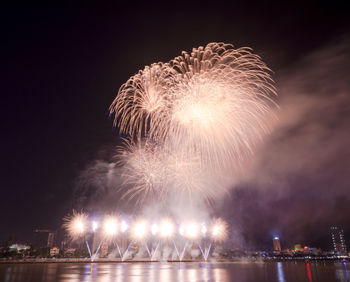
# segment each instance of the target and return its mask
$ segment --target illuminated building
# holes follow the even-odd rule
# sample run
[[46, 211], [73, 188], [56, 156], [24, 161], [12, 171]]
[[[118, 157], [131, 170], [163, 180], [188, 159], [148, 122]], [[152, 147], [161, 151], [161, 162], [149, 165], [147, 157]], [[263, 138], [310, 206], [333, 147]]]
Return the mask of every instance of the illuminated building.
[[55, 242], [56, 234], [55, 232], [49, 232], [48, 236], [48, 240], [47, 247], [51, 247], [50, 248], [54, 246]]
[[294, 247], [294, 251], [296, 252], [300, 252], [304, 251], [304, 249], [301, 244], [295, 244]]
[[68, 248], [64, 250], [64, 253], [66, 257], [70, 257], [74, 256], [76, 249], [74, 248]]
[[338, 227], [331, 227], [331, 232], [333, 247], [335, 255], [336, 254], [346, 254], [347, 250], [344, 237], [344, 230]]
[[50, 256], [55, 256], [59, 255], [60, 249], [58, 247], [54, 247], [50, 249]]
[[281, 252], [281, 246], [279, 237], [275, 236], [273, 239], [273, 248], [274, 252], [279, 253]]
[[22, 244], [11, 244], [13, 245], [9, 246], [9, 249], [12, 251], [16, 251], [17, 253], [21, 253], [26, 251], [30, 249], [30, 246], [29, 246]]

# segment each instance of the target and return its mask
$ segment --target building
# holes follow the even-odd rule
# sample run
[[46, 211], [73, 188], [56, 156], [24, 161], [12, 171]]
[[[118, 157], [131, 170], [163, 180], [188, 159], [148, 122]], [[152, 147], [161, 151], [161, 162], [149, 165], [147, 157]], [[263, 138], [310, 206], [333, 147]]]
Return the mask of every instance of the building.
[[60, 249], [58, 247], [54, 247], [50, 249], [50, 255], [51, 257], [59, 255], [59, 253]]
[[17, 253], [22, 253], [26, 251], [30, 250], [30, 246], [29, 246], [22, 244], [11, 244], [13, 245], [9, 246], [9, 250], [12, 251], [16, 252]]
[[64, 251], [64, 256], [66, 257], [70, 257], [74, 256], [74, 253], [75, 255], [76, 249], [74, 248], [66, 248]]
[[309, 247], [311, 248], [307, 248], [306, 252], [311, 255], [320, 255], [322, 254], [322, 250], [319, 248], [313, 248]]
[[304, 250], [304, 246], [303, 248], [301, 244], [295, 244], [294, 247], [294, 252], [303, 252]]
[[345, 245], [344, 230], [339, 227], [334, 227], [334, 226], [330, 228], [332, 240], [333, 248], [335, 254], [342, 254], [346, 255], [347, 251], [346, 244]]
[[56, 236], [56, 232], [51, 230], [41, 229], [38, 229], [34, 230], [34, 247], [38, 248], [42, 248], [47, 247], [52, 248], [55, 244]]
[[280, 253], [281, 251], [281, 246], [279, 237], [275, 236], [273, 239], [273, 249], [275, 253]]
[[54, 246], [56, 237], [56, 233], [54, 232], [49, 232], [48, 236], [47, 247], [53, 248], [52, 247]]

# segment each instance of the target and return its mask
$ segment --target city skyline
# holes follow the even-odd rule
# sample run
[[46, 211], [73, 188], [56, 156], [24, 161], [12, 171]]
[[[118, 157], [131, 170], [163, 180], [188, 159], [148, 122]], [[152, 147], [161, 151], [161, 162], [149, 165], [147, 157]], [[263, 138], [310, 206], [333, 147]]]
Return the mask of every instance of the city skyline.
[[[4, 137], [1, 142], [3, 180], [1, 214], [5, 215], [0, 232], [0, 242], [13, 234], [22, 242], [31, 241], [34, 229], [58, 230], [62, 224], [62, 218], [75, 209], [97, 215], [109, 212], [123, 212], [136, 215], [139, 208], [122, 200], [118, 189], [120, 180], [107, 181], [117, 146], [121, 145], [123, 136], [113, 128], [113, 119], [109, 115], [108, 109], [120, 87], [127, 79], [145, 66], [161, 61], [166, 62], [185, 51], [190, 52], [193, 47], [204, 46], [211, 42], [225, 42], [238, 47], [251, 47], [273, 71], [272, 76], [276, 85], [279, 109], [275, 112], [279, 121], [254, 154], [253, 162], [244, 165], [243, 173], [237, 177], [238, 181], [230, 187], [228, 195], [209, 205], [210, 214], [224, 219], [232, 226], [230, 239], [233, 246], [243, 246], [247, 249], [269, 249], [275, 233], [288, 246], [298, 243], [325, 248], [330, 244], [329, 230], [330, 226], [341, 226], [347, 239], [350, 233], [349, 164], [348, 152], [350, 104], [347, 68], [349, 61], [349, 22], [344, 11], [340, 7], [307, 4], [283, 9], [277, 19], [274, 8], [261, 6], [206, 12], [200, 16], [187, 13], [184, 21], [179, 23], [163, 20], [177, 16], [174, 12], [154, 11], [125, 12], [117, 16], [113, 11], [101, 13], [88, 9], [84, 11], [40, 9], [10, 10], [4, 18], [5, 42], [0, 48], [6, 56], [3, 67], [5, 108], [2, 113], [5, 124]], [[239, 9], [249, 12], [249, 16], [238, 13]]]

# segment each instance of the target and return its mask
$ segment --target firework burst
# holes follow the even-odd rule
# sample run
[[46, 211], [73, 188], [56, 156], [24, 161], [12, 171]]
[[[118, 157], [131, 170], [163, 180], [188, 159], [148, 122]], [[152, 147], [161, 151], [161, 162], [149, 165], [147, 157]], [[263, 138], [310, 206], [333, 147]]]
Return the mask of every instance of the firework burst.
[[140, 138], [145, 135], [150, 134], [160, 126], [165, 127], [167, 126], [162, 124], [168, 114], [168, 110], [171, 102], [167, 92], [168, 88], [174, 84], [171, 82], [174, 77], [174, 70], [167, 65], [169, 64], [157, 63], [146, 67], [133, 76], [125, 83], [120, 88], [117, 96], [110, 107], [110, 113], [115, 115], [114, 124], [119, 127], [120, 132], [128, 134], [134, 137]]
[[212, 168], [221, 168], [226, 165], [239, 165], [241, 160], [252, 153], [254, 147], [269, 130], [267, 117], [273, 103], [271, 98], [275, 93], [269, 71], [265, 64], [261, 61], [260, 57], [251, 53], [250, 49], [246, 48], [234, 49], [232, 45], [228, 45], [221, 43], [212, 43], [203, 48], [193, 49], [191, 54], [185, 53], [171, 61], [170, 65], [179, 73], [178, 83], [170, 90], [173, 98], [173, 111], [170, 125], [167, 129], [170, 135], [170, 139], [177, 144], [181, 143], [191, 152], [195, 151], [199, 154], [205, 163], [210, 164]]
[[244, 160], [253, 153], [256, 146], [270, 130], [269, 124], [272, 109], [275, 105], [272, 98], [276, 93], [268, 68], [257, 55], [253, 54], [250, 48], [234, 48], [231, 44], [211, 43], [204, 47], [194, 48], [190, 54], [186, 52], [167, 63], [157, 63], [145, 68], [132, 77], [120, 88], [117, 96], [110, 107], [111, 114], [115, 114], [114, 124], [119, 128], [120, 132], [128, 134], [133, 141], [127, 141], [121, 157], [124, 169], [125, 183], [131, 188], [124, 194], [131, 198], [138, 196], [142, 200], [146, 195], [155, 194], [161, 196], [178, 193], [190, 197], [214, 198], [221, 195], [229, 187], [221, 181], [225, 173], [239, 170]]
[[[131, 200], [136, 197], [139, 202], [148, 199], [146, 198], [164, 200], [170, 195], [173, 200], [187, 198], [202, 198], [209, 199], [221, 196], [220, 193], [227, 192], [222, 187], [223, 179], [218, 179], [218, 177], [206, 168], [195, 154], [187, 154], [187, 152], [181, 150], [181, 146], [177, 151], [162, 143], [162, 145], [150, 142], [142, 143], [136, 143], [129, 140], [125, 140], [124, 145], [120, 147], [118, 156], [120, 159], [119, 164], [123, 167], [122, 174], [124, 181], [122, 188], [127, 188], [123, 196]], [[207, 189], [209, 185], [212, 189]]]
[[122, 188], [126, 187], [128, 188], [122, 197], [132, 199], [137, 197], [139, 202], [149, 197], [155, 197], [162, 198], [165, 191], [165, 182], [164, 178], [166, 174], [166, 169], [164, 166], [162, 151], [155, 144], [147, 142], [143, 143], [136, 143], [130, 140], [124, 139], [124, 145], [118, 149], [120, 161], [118, 162], [123, 168], [122, 176], [124, 180]]
[[214, 241], [223, 241], [227, 238], [228, 232], [227, 227], [228, 227], [226, 222], [219, 218], [219, 219], [214, 220], [214, 221], [212, 224], [211, 231], [211, 235]]
[[71, 238], [75, 240], [84, 236], [87, 230], [88, 226], [88, 215], [84, 213], [79, 213], [73, 210], [73, 214], [68, 216], [64, 218], [64, 223], [63, 225], [66, 230]]

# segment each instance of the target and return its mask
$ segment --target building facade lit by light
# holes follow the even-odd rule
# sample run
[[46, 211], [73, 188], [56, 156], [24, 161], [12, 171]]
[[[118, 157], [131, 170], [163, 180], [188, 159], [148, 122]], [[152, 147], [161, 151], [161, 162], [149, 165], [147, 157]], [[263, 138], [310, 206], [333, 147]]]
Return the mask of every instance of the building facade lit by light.
[[335, 254], [346, 254], [347, 252], [347, 248], [345, 243], [344, 232], [340, 227], [336, 227], [334, 226], [329, 229], [331, 229], [331, 233], [333, 248]]
[[294, 247], [294, 252], [302, 252], [306, 249], [300, 244], [295, 244]]
[[279, 237], [275, 236], [273, 239], [273, 249], [275, 253], [280, 253], [281, 251], [281, 246]]

